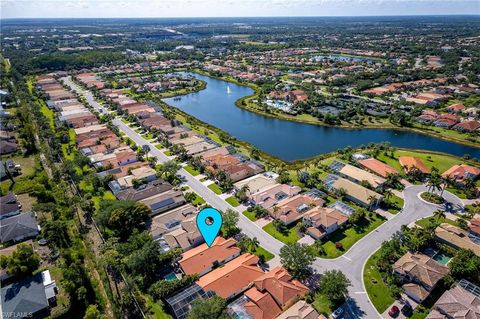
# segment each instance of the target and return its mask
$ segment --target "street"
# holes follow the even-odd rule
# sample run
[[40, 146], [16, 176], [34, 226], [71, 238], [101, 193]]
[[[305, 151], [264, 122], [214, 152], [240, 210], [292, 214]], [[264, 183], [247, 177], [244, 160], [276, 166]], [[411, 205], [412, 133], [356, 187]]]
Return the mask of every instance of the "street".
[[[364, 265], [368, 259], [380, 246], [382, 242], [387, 240], [396, 232], [400, 230], [402, 225], [407, 225], [419, 219], [432, 215], [440, 206], [427, 203], [420, 199], [418, 195], [428, 189], [422, 185], [407, 186], [403, 193], [405, 201], [404, 210], [385, 222], [375, 230], [368, 234], [356, 243], [343, 255], [334, 259], [328, 259], [316, 258], [313, 267], [319, 274], [327, 270], [336, 269], [340, 270], [352, 281], [349, 290], [349, 298], [343, 307], [345, 311], [344, 318], [376, 318], [380, 316], [371, 303], [365, 290], [363, 282], [363, 271]], [[283, 243], [275, 239], [246, 217], [239, 211], [239, 226], [246, 235], [257, 238], [261, 246], [277, 256]], [[178, 172], [187, 185], [210, 205], [220, 210], [235, 209], [206, 186], [182, 168]], [[138, 145], [148, 145], [150, 149], [150, 155], [156, 157], [159, 163], [164, 163], [170, 159], [155, 146], [116, 117], [112, 120], [115, 126]], [[102, 113], [110, 113], [103, 106], [96, 102], [91, 92], [83, 90], [70, 80], [70, 76], [61, 79], [76, 92], [83, 95], [91, 106]], [[445, 210], [462, 210], [463, 204], [459, 198], [445, 191], [444, 196], [451, 206], [445, 206]]]

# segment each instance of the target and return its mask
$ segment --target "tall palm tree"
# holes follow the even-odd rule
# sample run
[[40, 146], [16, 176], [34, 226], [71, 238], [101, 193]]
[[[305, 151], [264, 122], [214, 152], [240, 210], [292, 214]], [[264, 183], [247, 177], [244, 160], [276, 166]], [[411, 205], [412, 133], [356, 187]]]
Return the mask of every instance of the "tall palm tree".
[[438, 222], [441, 218], [442, 219], [446, 218], [446, 214], [444, 210], [439, 209], [435, 211], [433, 215], [437, 220]]
[[249, 250], [252, 252], [256, 251], [256, 250], [259, 246], [259, 241], [257, 237], [252, 237], [254, 238], [249, 238], [248, 243]]

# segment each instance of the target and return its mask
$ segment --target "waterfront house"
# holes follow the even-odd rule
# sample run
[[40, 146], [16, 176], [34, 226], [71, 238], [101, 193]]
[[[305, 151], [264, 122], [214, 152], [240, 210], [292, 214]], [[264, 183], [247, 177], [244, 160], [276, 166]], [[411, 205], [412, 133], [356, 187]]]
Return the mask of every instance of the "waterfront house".
[[450, 168], [442, 174], [442, 177], [449, 177], [457, 182], [458, 184], [463, 185], [467, 179], [476, 180], [480, 175], [480, 168], [464, 164], [456, 164]]
[[421, 159], [415, 157], [407, 156], [400, 156], [399, 158], [399, 162], [400, 164], [403, 168], [406, 173], [409, 173], [415, 170], [416, 170], [423, 174], [428, 174], [430, 173], [430, 169], [425, 165]]
[[453, 126], [453, 129], [464, 132], [471, 132], [478, 131], [480, 128], [480, 122], [475, 120], [466, 120], [468, 121], [463, 121]]
[[392, 167], [374, 158], [367, 158], [369, 159], [359, 160], [358, 162], [361, 166], [374, 173], [386, 179], [389, 174], [398, 174], [398, 171]]

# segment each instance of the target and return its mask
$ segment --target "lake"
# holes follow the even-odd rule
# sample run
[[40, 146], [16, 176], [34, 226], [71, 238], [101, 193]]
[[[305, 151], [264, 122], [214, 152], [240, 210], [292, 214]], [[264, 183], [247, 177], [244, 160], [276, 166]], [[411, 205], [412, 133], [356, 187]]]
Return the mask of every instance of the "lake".
[[242, 97], [253, 94], [254, 91], [250, 88], [194, 73], [195, 77], [208, 83], [206, 89], [185, 95], [180, 98], [165, 98], [165, 102], [203, 121], [221, 129], [240, 140], [243, 140], [268, 153], [284, 160], [290, 161], [308, 158], [349, 146], [356, 147], [370, 143], [390, 142], [393, 146], [405, 148], [421, 149], [444, 152], [459, 156], [469, 154], [473, 157], [480, 158], [480, 149], [451, 142], [415, 132], [390, 129], [350, 129], [334, 127], [319, 126], [282, 120], [257, 114], [240, 108], [235, 105], [235, 101]]

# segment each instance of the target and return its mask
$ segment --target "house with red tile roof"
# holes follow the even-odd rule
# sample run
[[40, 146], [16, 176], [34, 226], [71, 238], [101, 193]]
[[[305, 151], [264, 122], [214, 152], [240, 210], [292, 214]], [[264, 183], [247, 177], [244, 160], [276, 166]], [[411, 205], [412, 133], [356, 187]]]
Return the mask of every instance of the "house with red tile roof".
[[417, 170], [424, 174], [428, 174], [430, 173], [430, 169], [418, 158], [409, 156], [400, 156], [399, 158], [399, 162], [407, 174], [413, 170]]
[[223, 266], [212, 271], [203, 276], [196, 282], [205, 292], [212, 291], [217, 295], [225, 299], [233, 298], [244, 292], [256, 280], [265, 274], [257, 265], [259, 261], [259, 257], [248, 253], [246, 253], [230, 261]]
[[480, 217], [475, 217], [471, 219], [469, 225], [469, 232], [478, 237], [480, 237]]
[[451, 113], [458, 113], [462, 112], [465, 108], [466, 107], [462, 104], [458, 103], [454, 104], [453, 104], [447, 107], [446, 110]]
[[468, 121], [463, 121], [453, 126], [453, 129], [465, 132], [472, 132], [476, 131], [480, 129], [480, 122], [475, 120], [466, 120]]
[[250, 288], [244, 295], [250, 300], [244, 306], [249, 315], [256, 319], [272, 319], [279, 315], [284, 310], [291, 306], [300, 298], [310, 291], [305, 285], [294, 279], [284, 268], [278, 266], [254, 281], [254, 287]]
[[358, 162], [359, 164], [368, 170], [380, 176], [385, 178], [390, 174], [398, 174], [398, 171], [396, 170], [392, 167], [374, 158], [367, 158], [369, 159], [359, 160]]
[[183, 272], [188, 275], [195, 274], [202, 276], [223, 264], [239, 256], [241, 252], [240, 248], [236, 247], [236, 242], [233, 238], [225, 239], [218, 236], [210, 247], [205, 243], [182, 254], [182, 259], [178, 262]]
[[455, 180], [458, 184], [463, 184], [467, 178], [469, 178], [473, 180], [477, 179], [480, 175], [480, 168], [464, 164], [456, 164], [450, 168], [441, 175], [444, 177], [450, 177], [450, 178]]

